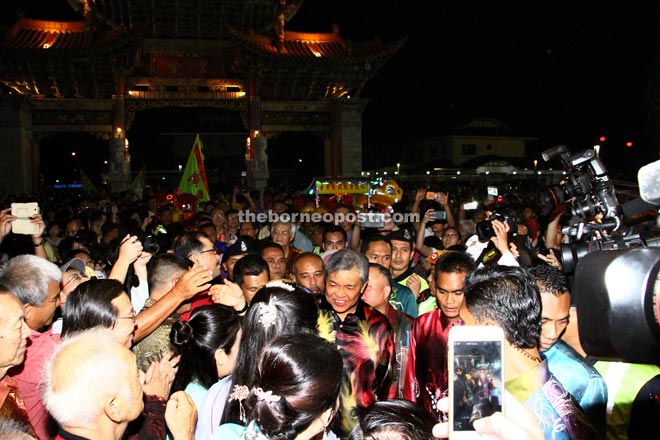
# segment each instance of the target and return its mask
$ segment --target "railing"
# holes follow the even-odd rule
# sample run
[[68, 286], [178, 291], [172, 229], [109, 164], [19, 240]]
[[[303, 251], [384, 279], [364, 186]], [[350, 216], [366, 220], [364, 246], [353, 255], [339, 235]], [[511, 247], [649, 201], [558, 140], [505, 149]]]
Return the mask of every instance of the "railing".
[[243, 99], [245, 96], [245, 92], [213, 91], [206, 92], [185, 90], [183, 91], [142, 91], [132, 90], [127, 93], [127, 97], [131, 99], [189, 99], [212, 100], [232, 100]]

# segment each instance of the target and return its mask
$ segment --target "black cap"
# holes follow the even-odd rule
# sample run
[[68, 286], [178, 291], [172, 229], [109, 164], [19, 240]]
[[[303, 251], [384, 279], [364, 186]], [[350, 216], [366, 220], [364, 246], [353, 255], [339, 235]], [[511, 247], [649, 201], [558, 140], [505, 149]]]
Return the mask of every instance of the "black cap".
[[405, 228], [401, 228], [391, 232], [386, 236], [390, 241], [401, 241], [408, 242], [412, 247], [414, 243], [414, 237], [413, 233], [409, 230]]
[[246, 254], [255, 252], [257, 247], [257, 243], [252, 237], [246, 236], [240, 236], [236, 241], [236, 242], [229, 246], [226, 250], [222, 255], [222, 263], [226, 262], [229, 258], [233, 256]]

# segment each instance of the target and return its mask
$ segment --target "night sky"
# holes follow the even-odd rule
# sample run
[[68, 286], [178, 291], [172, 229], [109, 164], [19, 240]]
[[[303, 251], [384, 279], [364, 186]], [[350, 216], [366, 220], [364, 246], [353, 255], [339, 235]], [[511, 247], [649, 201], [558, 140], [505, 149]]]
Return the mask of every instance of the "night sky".
[[[658, 159], [660, 144], [658, 129], [660, 94], [660, 17], [657, 6], [637, 5], [633, 2], [558, 1], [550, 2], [520, 2], [421, 0], [306, 0], [295, 18], [285, 27], [289, 30], [328, 32], [336, 22], [343, 37], [357, 41], [377, 38], [384, 41], [408, 37], [407, 43], [365, 88], [362, 95], [371, 100], [365, 112], [363, 143], [367, 149], [396, 152], [404, 145], [432, 136], [445, 135], [476, 117], [495, 118], [513, 129], [513, 134], [538, 138], [530, 153], [540, 160], [539, 152], [558, 144], [566, 144], [573, 153], [592, 147], [600, 136], [607, 137], [600, 154], [611, 174], [624, 174], [634, 181], [638, 167]], [[365, 168], [392, 164], [391, 153], [389, 163], [364, 163]], [[625, 147], [627, 141], [633, 142], [633, 148]]]
[[[514, 134], [539, 138], [532, 150], [540, 151], [564, 143], [575, 153], [593, 146], [601, 135], [606, 137], [600, 155], [611, 173], [619, 173], [640, 166], [657, 159], [660, 143], [656, 133], [657, 112], [651, 103], [660, 101], [657, 90], [660, 67], [660, 25], [658, 9], [615, 2], [543, 2], [445, 1], [360, 1], [359, 11], [349, 12], [354, 1], [310, 2], [310, 8], [301, 10], [300, 19], [325, 4], [327, 19], [347, 23], [339, 31], [348, 38], [368, 38], [365, 28], [373, 29], [381, 39], [396, 38], [410, 32], [408, 43], [365, 88], [364, 95], [372, 100], [364, 115], [365, 144], [385, 149], [410, 141], [446, 134], [477, 117], [494, 117], [513, 129]], [[633, 142], [633, 148], [625, 147], [627, 141]]]

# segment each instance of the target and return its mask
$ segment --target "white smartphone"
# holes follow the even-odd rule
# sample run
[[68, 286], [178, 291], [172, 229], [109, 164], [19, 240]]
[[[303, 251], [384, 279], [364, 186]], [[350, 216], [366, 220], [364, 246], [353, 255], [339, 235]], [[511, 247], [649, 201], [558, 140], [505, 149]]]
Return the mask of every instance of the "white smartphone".
[[11, 212], [13, 216], [18, 217], [12, 223], [12, 232], [16, 234], [22, 234], [33, 235], [39, 233], [39, 225], [35, 223], [30, 223], [30, 218], [34, 215], [39, 213], [39, 207], [37, 202], [32, 202], [28, 203], [11, 203]]
[[491, 415], [497, 411], [503, 411], [504, 374], [504, 334], [502, 328], [495, 326], [455, 326], [449, 330], [449, 413], [450, 439], [455, 440], [490, 439], [494, 437], [477, 433], [472, 426], [474, 420]]

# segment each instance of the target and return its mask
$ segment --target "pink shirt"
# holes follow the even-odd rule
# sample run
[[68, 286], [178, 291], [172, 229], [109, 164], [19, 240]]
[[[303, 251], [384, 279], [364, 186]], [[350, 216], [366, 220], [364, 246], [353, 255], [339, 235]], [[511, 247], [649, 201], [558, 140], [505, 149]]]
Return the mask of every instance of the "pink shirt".
[[41, 393], [42, 389], [41, 384], [44, 369], [46, 364], [60, 340], [60, 334], [53, 334], [49, 331], [42, 333], [32, 330], [28, 342], [24, 363], [10, 370], [9, 374], [16, 382], [23, 399], [30, 420], [40, 440], [47, 440], [52, 438], [54, 434], [53, 430], [56, 424], [47, 411], [43, 403]]

